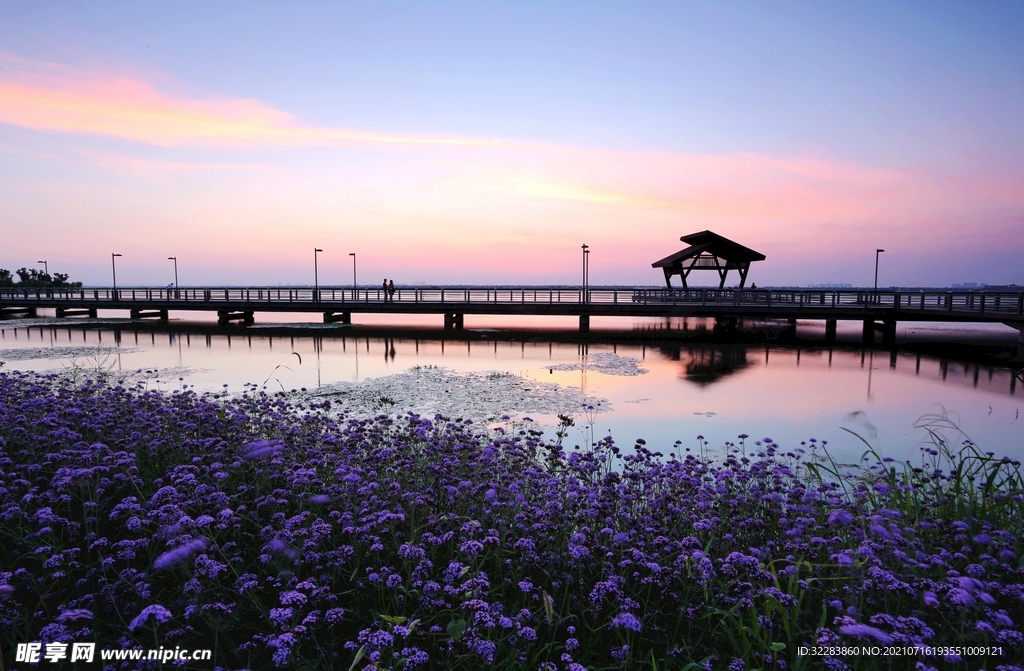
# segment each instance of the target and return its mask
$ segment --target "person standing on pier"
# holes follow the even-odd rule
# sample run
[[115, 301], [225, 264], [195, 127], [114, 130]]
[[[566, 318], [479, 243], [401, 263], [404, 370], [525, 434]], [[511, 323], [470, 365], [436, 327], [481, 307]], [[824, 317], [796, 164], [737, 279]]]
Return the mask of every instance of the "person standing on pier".
[[388, 295], [389, 297], [388, 288], [388, 282], [386, 278], [385, 278], [382, 284], [382, 287], [384, 299], [385, 302], [388, 302]]
[[395, 287], [393, 279], [389, 281], [387, 289], [388, 293], [389, 302], [394, 302]]

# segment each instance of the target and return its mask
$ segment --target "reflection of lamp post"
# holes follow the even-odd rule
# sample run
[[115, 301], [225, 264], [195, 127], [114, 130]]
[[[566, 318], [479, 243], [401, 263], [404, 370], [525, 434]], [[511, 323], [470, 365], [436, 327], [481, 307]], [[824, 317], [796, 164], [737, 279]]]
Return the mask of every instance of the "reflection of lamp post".
[[318, 273], [317, 258], [317, 254], [322, 252], [323, 250], [315, 247], [314, 252], [314, 268], [315, 282], [314, 301], [319, 300], [318, 283]]
[[354, 293], [357, 289], [356, 263], [356, 253], [349, 253], [353, 260], [353, 285]]
[[113, 289], [113, 300], [117, 300], [116, 270], [115, 257], [121, 257], [122, 255], [118, 253], [111, 253], [112, 261], [112, 267]]
[[877, 291], [878, 281], [878, 275], [879, 255], [885, 251], [884, 249], [876, 249], [876, 256], [875, 273], [874, 286], [874, 290]]
[[43, 264], [44, 266], [44, 274], [48, 275], [48, 265], [46, 260], [41, 260], [43, 261], [37, 261], [38, 264]]
[[168, 260], [172, 260], [174, 263], [174, 273], [175, 281], [174, 286], [177, 291], [179, 286], [178, 281], [178, 277], [177, 260], [176, 256], [171, 256], [173, 257], [168, 257]]

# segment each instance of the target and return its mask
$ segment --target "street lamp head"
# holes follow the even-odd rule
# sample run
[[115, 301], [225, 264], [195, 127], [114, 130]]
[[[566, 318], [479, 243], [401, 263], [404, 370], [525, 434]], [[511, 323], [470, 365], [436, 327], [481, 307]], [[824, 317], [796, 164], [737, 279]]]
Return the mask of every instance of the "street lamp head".
[[42, 261], [37, 261], [38, 264], [44, 264], [48, 262], [46, 261], [40, 260]]
[[170, 260], [176, 260], [176, 257], [172, 257], [174, 256], [170, 257], [167, 257], [169, 261]]
[[886, 251], [883, 249], [876, 249], [876, 253], [881, 253]]
[[349, 253], [349, 255], [355, 257], [356, 255], [356, 253]]
[[117, 253], [112, 253], [112, 257], [121, 257], [122, 255], [123, 254]]
[[324, 250], [317, 248], [315, 248], [315, 252], [321, 252]]

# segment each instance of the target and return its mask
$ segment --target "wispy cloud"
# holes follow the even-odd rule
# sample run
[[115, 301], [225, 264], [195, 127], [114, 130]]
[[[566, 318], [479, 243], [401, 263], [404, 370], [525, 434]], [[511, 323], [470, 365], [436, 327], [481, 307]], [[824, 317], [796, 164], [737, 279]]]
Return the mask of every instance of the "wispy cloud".
[[210, 96], [192, 98], [173, 95], [129, 76], [107, 73], [85, 72], [63, 65], [31, 61], [0, 53], [0, 122], [39, 131], [93, 134], [132, 140], [163, 147], [192, 144], [314, 146], [405, 145], [489, 145], [494, 139], [432, 135], [395, 134], [336, 127], [316, 127], [297, 123], [291, 114], [250, 99], [226, 99]]

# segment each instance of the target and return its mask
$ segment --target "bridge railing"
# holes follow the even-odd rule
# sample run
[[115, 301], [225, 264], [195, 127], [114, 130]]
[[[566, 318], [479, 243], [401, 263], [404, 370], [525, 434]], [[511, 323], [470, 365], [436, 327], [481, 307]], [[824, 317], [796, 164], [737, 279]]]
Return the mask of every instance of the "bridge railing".
[[142, 308], [149, 304], [195, 308], [202, 304], [238, 304], [239, 308], [258, 309], [261, 304], [279, 306], [288, 304], [318, 309], [325, 303], [338, 310], [347, 309], [358, 310], [359, 305], [447, 306], [520, 305], [572, 305], [719, 306], [800, 309], [829, 309], [926, 313], [969, 313], [1011, 317], [1024, 317], [1024, 292], [993, 292], [928, 290], [908, 291], [763, 289], [700, 289], [594, 288], [583, 292], [580, 288], [526, 286], [522, 287], [400, 287], [390, 294], [382, 288], [291, 287], [125, 288], [0, 288], [0, 303], [24, 305], [112, 303]]

